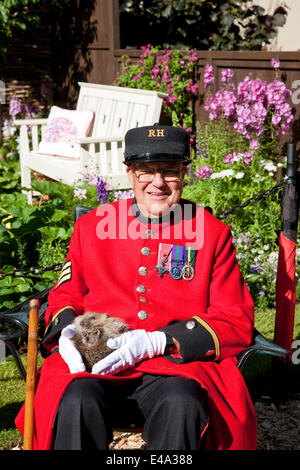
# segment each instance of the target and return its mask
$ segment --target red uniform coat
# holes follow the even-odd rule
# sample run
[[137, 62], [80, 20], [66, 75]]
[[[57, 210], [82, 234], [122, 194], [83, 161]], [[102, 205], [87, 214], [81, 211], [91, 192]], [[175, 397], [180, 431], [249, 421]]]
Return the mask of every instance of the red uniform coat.
[[[162, 330], [172, 336], [180, 344], [179, 354], [145, 360], [133, 367], [115, 376], [103, 376], [103, 380], [128, 380], [146, 373], [184, 376], [198, 381], [207, 393], [207, 406], [209, 418], [207, 448], [216, 449], [256, 449], [256, 419], [252, 401], [242, 376], [237, 367], [235, 356], [251, 343], [253, 328], [253, 302], [240, 273], [232, 243], [230, 229], [201, 207], [182, 200], [174, 217], [164, 219], [152, 224], [139, 213], [131, 199], [102, 206], [79, 218], [75, 225], [65, 265], [58, 281], [50, 293], [45, 318], [47, 327], [43, 350], [49, 350], [57, 344], [58, 332], [77, 315], [87, 311], [105, 312], [125, 320], [131, 329]], [[35, 424], [34, 449], [51, 449], [52, 427], [57, 407], [67, 385], [76, 377], [91, 375], [85, 372], [72, 375], [58, 352], [45, 359], [39, 375], [39, 382], [35, 399]], [[194, 277], [189, 280], [172, 278], [168, 271], [160, 275], [159, 267], [163, 266], [170, 271], [171, 249], [173, 245], [195, 248]], [[19, 430], [23, 432], [24, 408], [15, 419]], [[167, 263], [162, 263], [163, 254], [168, 255]]]

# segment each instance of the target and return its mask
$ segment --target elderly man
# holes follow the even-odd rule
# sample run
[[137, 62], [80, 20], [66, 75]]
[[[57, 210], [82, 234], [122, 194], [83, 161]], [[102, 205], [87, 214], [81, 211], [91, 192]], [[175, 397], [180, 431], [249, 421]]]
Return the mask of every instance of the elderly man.
[[[249, 393], [236, 364], [235, 356], [251, 342], [253, 327], [253, 303], [239, 270], [229, 228], [203, 208], [181, 198], [184, 178], [189, 161], [189, 135], [182, 129], [157, 124], [130, 130], [125, 136], [125, 162], [135, 198], [104, 205], [79, 218], [75, 225], [66, 261], [61, 274], [50, 294], [45, 318], [47, 327], [42, 347], [46, 357], [41, 370], [35, 401], [35, 429], [34, 445], [35, 449], [107, 449], [112, 438], [112, 428], [116, 418], [128, 418], [130, 423], [137, 417], [141, 418], [147, 449], [164, 450], [200, 449], [256, 449], [256, 419]], [[114, 351], [94, 365], [91, 373], [86, 372], [82, 358], [72, 342], [74, 331], [72, 323], [75, 316], [88, 311], [105, 312], [126, 322], [131, 330], [107, 343]], [[15, 421], [22, 432], [23, 409]]]

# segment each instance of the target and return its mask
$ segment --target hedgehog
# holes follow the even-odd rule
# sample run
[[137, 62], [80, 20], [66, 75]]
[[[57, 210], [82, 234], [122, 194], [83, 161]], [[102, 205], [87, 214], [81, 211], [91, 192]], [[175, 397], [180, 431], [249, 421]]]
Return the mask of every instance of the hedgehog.
[[110, 354], [113, 350], [107, 346], [107, 340], [110, 338], [114, 338], [129, 330], [129, 328], [125, 322], [118, 318], [112, 317], [105, 313], [87, 312], [85, 314], [77, 316], [73, 322], [75, 326], [76, 330], [75, 334], [72, 339], [76, 347], [81, 354], [87, 371], [91, 372], [93, 365], [101, 359]]

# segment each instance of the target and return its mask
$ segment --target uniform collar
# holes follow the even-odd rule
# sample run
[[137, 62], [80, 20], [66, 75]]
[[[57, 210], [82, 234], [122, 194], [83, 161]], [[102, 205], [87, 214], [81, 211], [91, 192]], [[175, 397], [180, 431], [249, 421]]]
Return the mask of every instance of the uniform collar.
[[169, 213], [161, 217], [155, 218], [149, 218], [144, 215], [140, 209], [136, 200], [134, 197], [131, 204], [131, 210], [133, 215], [137, 220], [143, 224], [149, 226], [147, 225], [169, 224], [173, 225], [181, 222], [182, 218], [182, 210], [180, 203], [175, 206]]

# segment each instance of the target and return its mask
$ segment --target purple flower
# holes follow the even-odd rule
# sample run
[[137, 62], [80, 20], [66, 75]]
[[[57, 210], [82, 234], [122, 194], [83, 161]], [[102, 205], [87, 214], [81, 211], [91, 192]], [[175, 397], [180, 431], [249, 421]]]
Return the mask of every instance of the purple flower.
[[109, 192], [108, 192], [111, 188], [111, 186], [107, 183], [104, 181], [102, 177], [98, 177], [97, 180], [97, 186], [96, 190], [97, 194], [97, 202], [99, 203], [105, 204], [107, 201], [109, 196]]
[[53, 93], [54, 93], [52, 84], [47, 82], [42, 82], [41, 87], [41, 96], [43, 101], [47, 103], [47, 104], [52, 102], [53, 100]]
[[277, 58], [272, 58], [271, 60], [271, 64], [274, 69], [278, 69], [280, 66], [280, 60]]
[[258, 265], [250, 264], [250, 272], [255, 274], [260, 272], [262, 269], [262, 267]]
[[134, 197], [134, 193], [133, 190], [129, 190], [129, 191], [124, 190], [124, 191], [119, 190], [115, 192], [114, 193], [114, 199], [117, 200], [133, 198]]
[[210, 177], [212, 173], [212, 168], [206, 165], [205, 165], [201, 167], [200, 167], [198, 171], [196, 172], [196, 176], [199, 180], [200, 177], [203, 181], [204, 180]]
[[9, 113], [12, 118], [15, 119], [18, 114], [21, 113], [22, 107], [22, 102], [20, 98], [12, 97], [9, 104]]
[[204, 69], [204, 87], [206, 88], [208, 87], [210, 83], [214, 83], [215, 77], [214, 78], [213, 66], [209, 65], [206, 65]]
[[30, 104], [28, 103], [24, 105], [24, 107], [26, 114], [26, 118], [31, 119], [33, 116], [35, 110], [33, 106]]

